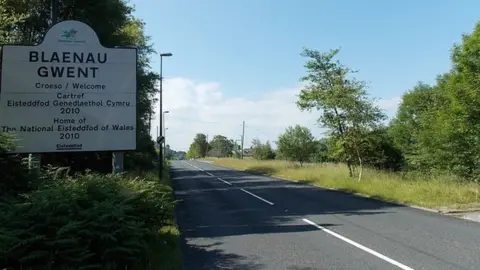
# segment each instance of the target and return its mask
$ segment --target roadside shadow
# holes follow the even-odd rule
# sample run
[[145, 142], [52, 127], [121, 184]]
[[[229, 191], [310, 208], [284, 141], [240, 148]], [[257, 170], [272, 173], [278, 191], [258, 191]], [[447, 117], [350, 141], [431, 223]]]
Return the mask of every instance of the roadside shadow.
[[258, 174], [262, 174], [270, 176], [275, 174], [278, 170], [274, 168], [265, 166], [255, 166], [245, 170], [245, 172]]
[[254, 270], [259, 269], [263, 269], [264, 265], [255, 262], [257, 258], [249, 258], [237, 254], [227, 253], [218, 247], [223, 243], [217, 242], [215, 243], [206, 245], [184, 244], [184, 250], [183, 255], [184, 259], [183, 264], [183, 270], [215, 270], [234, 269], [245, 270], [249, 269]]
[[[204, 237], [207, 238], [244, 235], [251, 234], [259, 234], [263, 235], [270, 234], [293, 233], [316, 231], [317, 229], [311, 225], [305, 224], [299, 225], [295, 224], [287, 225], [282, 225], [278, 224], [235, 224], [227, 225], [229, 224], [211, 225], [199, 225], [188, 227], [184, 227], [181, 232], [188, 238]], [[323, 227], [334, 227], [339, 225], [326, 223], [324, 223], [326, 224], [318, 224]]]

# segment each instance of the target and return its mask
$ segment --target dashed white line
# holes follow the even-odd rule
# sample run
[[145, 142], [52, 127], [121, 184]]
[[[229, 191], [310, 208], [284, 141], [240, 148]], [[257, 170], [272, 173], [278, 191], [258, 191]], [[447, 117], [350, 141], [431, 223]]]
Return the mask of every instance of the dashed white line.
[[225, 183], [226, 184], [230, 185], [231, 187], [232, 185], [230, 182], [226, 181], [219, 177], [217, 177], [217, 179]]
[[267, 200], [250, 192], [242, 188], [240, 190], [260, 200], [270, 205], [274, 205], [274, 203]]
[[375, 251], [356, 242], [345, 237], [326, 228], [319, 225], [314, 222], [304, 218], [303, 221], [323, 231], [324, 232], [329, 234], [347, 243], [352, 245], [381, 259], [404, 270], [414, 270], [414, 269], [403, 264], [386, 256]]
[[186, 164], [192, 167], [201, 171], [205, 171], [204, 170], [194, 165], [187, 162], [183, 162]]
[[195, 168], [198, 168], [194, 165], [184, 161], [183, 163]]
[[[246, 190], [242, 188], [240, 190], [262, 201], [268, 204], [273, 206], [274, 204], [274, 203], [267, 200]], [[214, 175], [209, 172], [207, 172], [200, 168], [194, 165], [187, 162], [184, 162], [187, 164], [205, 173], [210, 176], [215, 177]], [[232, 186], [233, 184], [219, 177], [216, 178], [228, 185]]]

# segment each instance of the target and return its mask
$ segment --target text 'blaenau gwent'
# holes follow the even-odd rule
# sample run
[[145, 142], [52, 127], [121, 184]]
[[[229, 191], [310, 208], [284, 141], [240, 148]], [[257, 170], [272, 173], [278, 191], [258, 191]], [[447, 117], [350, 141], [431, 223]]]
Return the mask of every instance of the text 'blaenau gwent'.
[[[105, 64], [108, 60], [107, 53], [95, 53], [73, 52], [54, 52], [50, 53], [42, 51], [41, 52], [35, 51], [29, 51], [29, 62], [51, 63], [53, 65], [43, 65], [38, 68], [37, 71], [38, 76], [43, 77], [66, 78], [96, 78], [100, 71], [98, 65], [101, 64]], [[55, 66], [56, 63], [61, 64], [84, 64], [81, 66], [74, 66], [76, 65], [68, 66], [63, 65], [61, 66]], [[96, 66], [84, 66], [90, 64], [94, 65]]]

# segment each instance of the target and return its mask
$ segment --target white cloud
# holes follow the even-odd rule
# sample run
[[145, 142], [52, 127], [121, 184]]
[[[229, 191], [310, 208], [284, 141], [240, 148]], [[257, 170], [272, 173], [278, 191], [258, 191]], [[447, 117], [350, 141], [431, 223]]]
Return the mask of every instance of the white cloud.
[[391, 98], [385, 99], [380, 99], [377, 101], [377, 105], [381, 108], [388, 111], [392, 110], [396, 110], [401, 101], [401, 97], [400, 96], [396, 96]]
[[388, 117], [387, 121], [392, 118], [395, 114], [399, 105], [400, 105], [401, 101], [402, 100], [400, 96], [393, 96], [395, 97], [386, 98], [377, 100], [376, 103], [380, 108], [384, 110]]
[[[242, 121], [245, 121], [245, 145], [249, 146], [251, 141], [255, 136], [263, 141], [268, 140], [273, 141], [290, 125], [298, 124], [310, 127], [316, 136], [321, 136], [321, 130], [315, 125], [316, 117], [314, 113], [301, 112], [296, 108], [295, 100], [300, 88], [284, 89], [266, 93], [256, 99], [235, 98], [225, 97], [219, 83], [212, 82], [202, 83], [183, 78], [172, 78], [164, 81], [163, 107], [170, 112], [165, 115], [166, 121], [166, 141], [173, 149], [182, 150], [187, 149], [196, 133], [206, 133], [210, 139], [215, 135], [220, 134], [239, 141], [242, 133]], [[155, 119], [152, 123], [152, 136], [156, 137], [156, 132], [158, 124], [158, 110]]]
[[[166, 141], [174, 150], [187, 150], [196, 133], [203, 133], [208, 134], [210, 140], [214, 135], [220, 134], [239, 141], [242, 131], [242, 121], [246, 121], [245, 134], [245, 145], [249, 146], [252, 139], [256, 137], [263, 141], [267, 140], [274, 141], [288, 126], [298, 124], [309, 127], [317, 138], [322, 135], [323, 130], [316, 125], [317, 113], [300, 112], [295, 103], [300, 87], [266, 92], [256, 99], [236, 98], [226, 97], [223, 93], [220, 84], [215, 82], [197, 82], [184, 78], [173, 78], [164, 80], [163, 89], [163, 109], [170, 112], [166, 115]], [[158, 122], [158, 110], [156, 116], [152, 123], [152, 136], [156, 137]], [[393, 101], [380, 101], [379, 105], [384, 108], [395, 106]]]

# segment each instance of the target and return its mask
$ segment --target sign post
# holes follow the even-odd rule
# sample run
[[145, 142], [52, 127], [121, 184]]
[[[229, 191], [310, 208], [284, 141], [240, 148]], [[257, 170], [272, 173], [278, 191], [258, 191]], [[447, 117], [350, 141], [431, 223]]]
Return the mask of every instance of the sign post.
[[124, 152], [113, 152], [112, 155], [112, 174], [121, 173], [124, 171]]
[[[36, 46], [4, 45], [2, 52], [1, 88], [0, 99], [0, 132], [10, 132], [15, 137], [16, 147], [13, 153], [34, 153], [104, 151], [120, 152], [136, 149], [136, 101], [137, 97], [136, 74], [137, 52], [135, 48], [106, 48], [101, 45], [94, 30], [82, 22], [69, 20], [54, 24], [46, 34], [42, 43]], [[116, 166], [121, 159], [122, 165], [117, 168], [123, 170], [123, 154], [116, 153]]]

